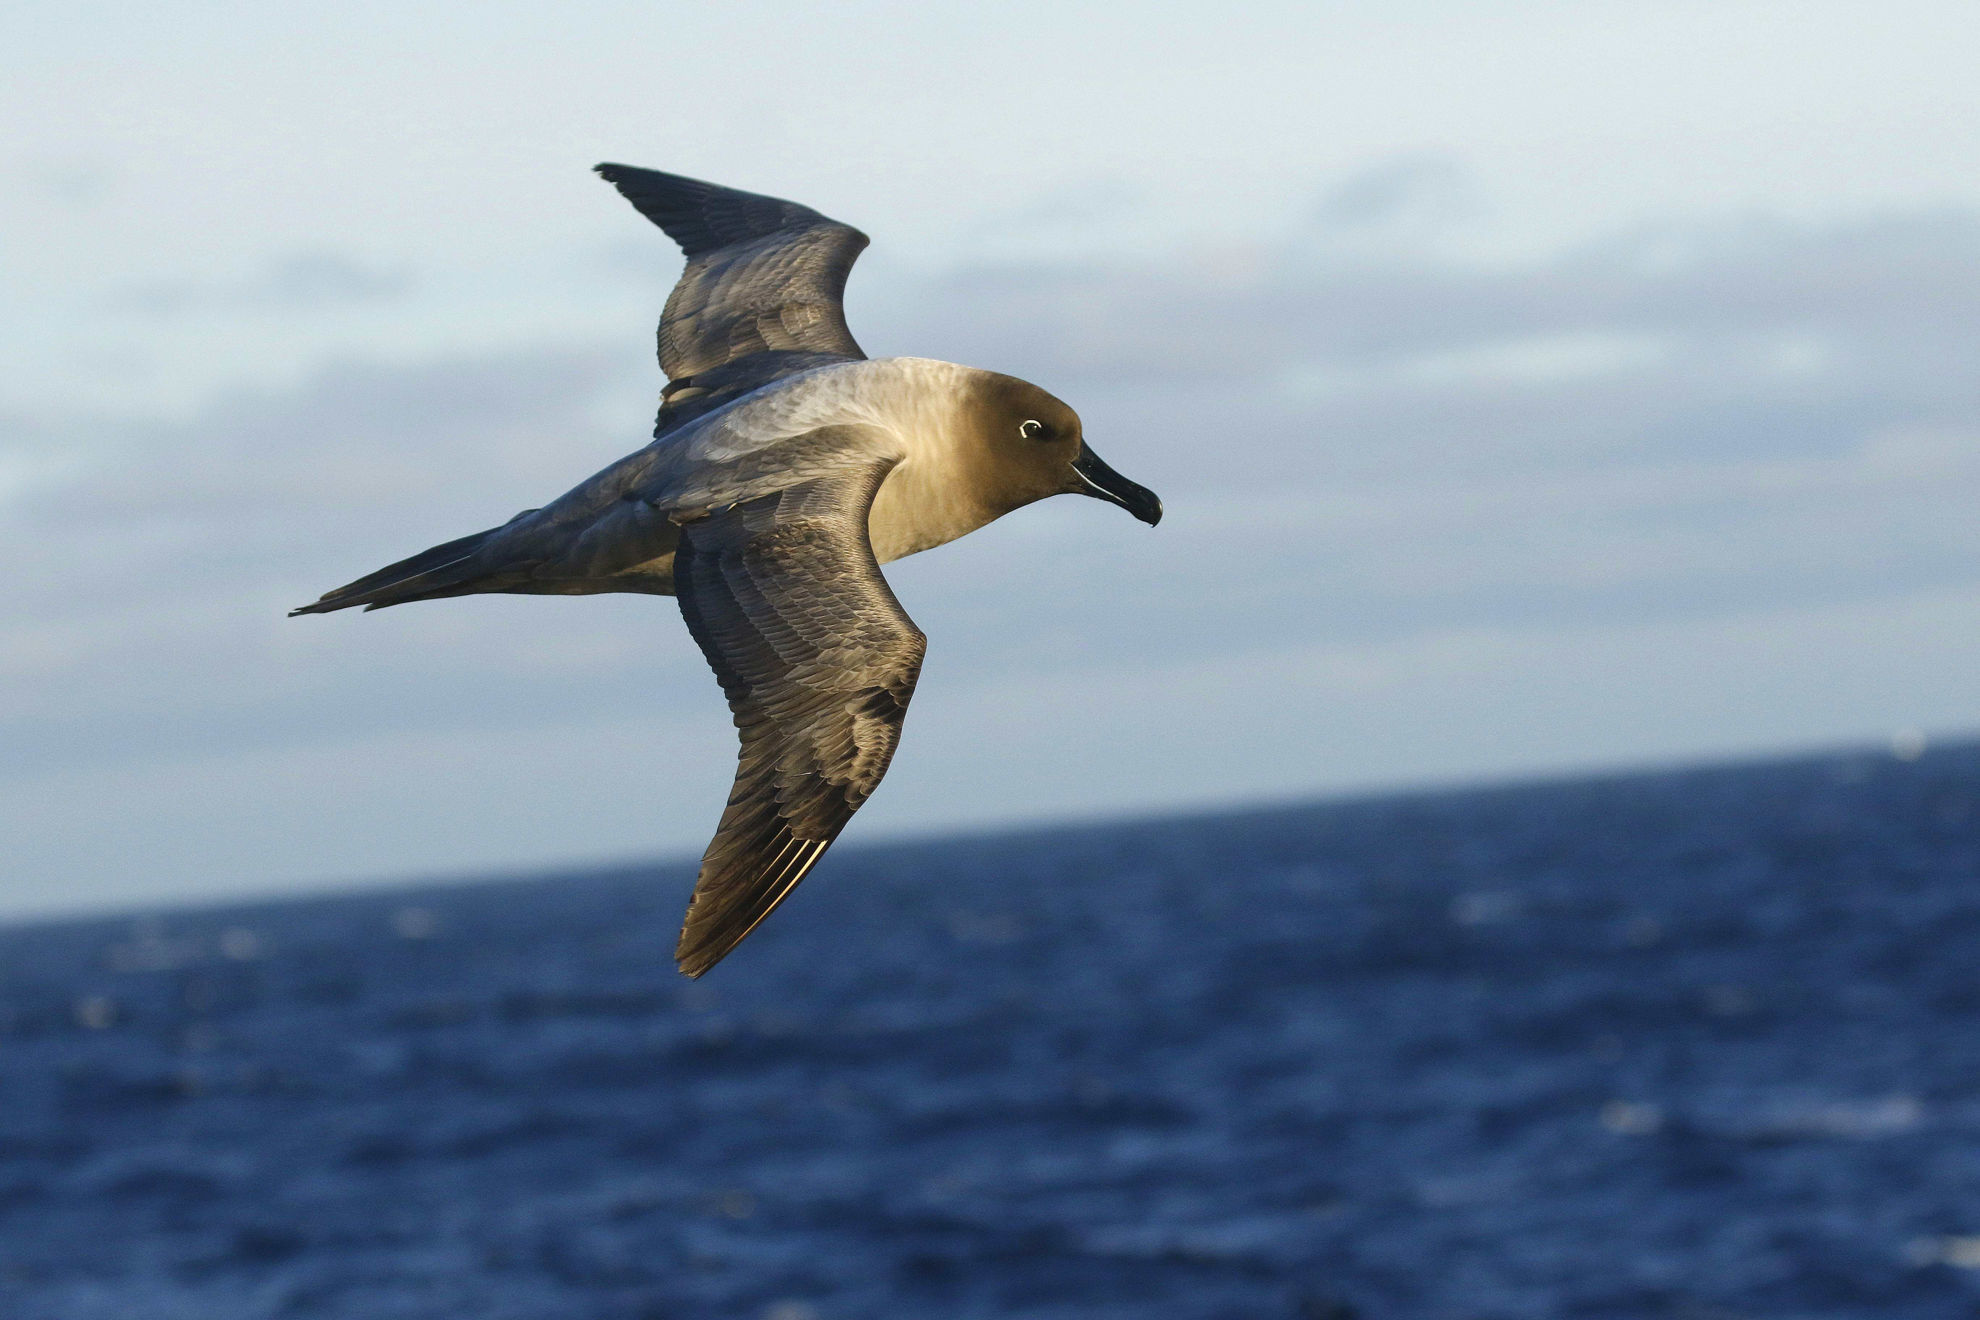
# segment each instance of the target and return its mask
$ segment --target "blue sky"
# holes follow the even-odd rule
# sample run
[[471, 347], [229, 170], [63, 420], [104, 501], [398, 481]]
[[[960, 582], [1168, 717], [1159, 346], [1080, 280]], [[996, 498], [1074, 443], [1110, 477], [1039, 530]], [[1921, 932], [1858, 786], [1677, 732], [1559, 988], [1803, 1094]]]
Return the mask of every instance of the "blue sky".
[[1241, 8], [1008, 6], [969, 17], [923, 7], [351, 6], [313, 16], [248, 5], [10, 6], [0, 29], [0, 554], [0, 913], [125, 904], [698, 850], [719, 811], [734, 761], [725, 709], [669, 601], [480, 598], [293, 622], [282, 611], [387, 560], [507, 518], [643, 442], [657, 385], [650, 335], [678, 256], [586, 168], [616, 158], [800, 198], [873, 234], [847, 300], [868, 351], [946, 357], [1028, 375], [1075, 403], [1109, 461], [1163, 493], [1171, 516], [1153, 533], [1094, 502], [1056, 501], [888, 571], [932, 647], [897, 767], [850, 838], [1762, 751], [1980, 728], [1980, 518], [1980, 12], [1965, 4], [1404, 4]]

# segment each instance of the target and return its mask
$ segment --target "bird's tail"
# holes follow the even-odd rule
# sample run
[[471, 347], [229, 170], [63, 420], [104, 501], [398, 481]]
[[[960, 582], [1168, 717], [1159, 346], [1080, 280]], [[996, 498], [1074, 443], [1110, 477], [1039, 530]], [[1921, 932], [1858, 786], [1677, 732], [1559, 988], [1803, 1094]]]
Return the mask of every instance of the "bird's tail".
[[291, 611], [291, 616], [331, 612], [360, 605], [369, 611], [411, 601], [466, 593], [475, 590], [474, 581], [487, 575], [488, 567], [477, 554], [502, 527], [496, 527], [430, 548], [324, 594], [319, 600]]

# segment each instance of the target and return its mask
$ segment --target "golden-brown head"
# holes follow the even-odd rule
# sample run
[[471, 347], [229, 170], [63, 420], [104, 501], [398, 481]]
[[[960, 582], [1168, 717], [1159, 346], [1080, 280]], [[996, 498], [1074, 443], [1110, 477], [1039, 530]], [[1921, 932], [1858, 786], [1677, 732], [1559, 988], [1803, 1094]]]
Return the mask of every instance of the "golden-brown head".
[[995, 491], [995, 502], [1009, 509], [1057, 494], [1080, 493], [1118, 504], [1140, 520], [1155, 526], [1163, 514], [1160, 500], [1152, 491], [1120, 475], [1100, 459], [1085, 442], [1079, 417], [1071, 407], [1039, 387], [1014, 377], [986, 372], [978, 374], [968, 416], [973, 435], [972, 456], [980, 478]]

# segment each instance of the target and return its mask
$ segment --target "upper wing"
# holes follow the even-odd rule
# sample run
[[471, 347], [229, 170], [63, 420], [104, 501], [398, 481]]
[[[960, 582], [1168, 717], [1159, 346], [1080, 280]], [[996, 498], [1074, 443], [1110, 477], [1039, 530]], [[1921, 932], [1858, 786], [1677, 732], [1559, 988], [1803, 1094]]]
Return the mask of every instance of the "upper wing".
[[846, 326], [842, 298], [848, 272], [869, 239], [862, 233], [799, 204], [664, 173], [608, 163], [596, 167], [641, 213], [665, 230], [684, 250], [689, 263], [663, 309], [658, 336], [660, 364], [672, 382], [662, 412], [662, 430], [789, 372], [829, 361], [865, 357]]
[[926, 644], [882, 577], [867, 535], [868, 509], [892, 462], [880, 462], [820, 477], [685, 524], [675, 560], [675, 585], [683, 616], [725, 690], [742, 740], [738, 770], [726, 810], [702, 863], [676, 954], [682, 972], [698, 977], [737, 945], [791, 892], [877, 786], [893, 755]]

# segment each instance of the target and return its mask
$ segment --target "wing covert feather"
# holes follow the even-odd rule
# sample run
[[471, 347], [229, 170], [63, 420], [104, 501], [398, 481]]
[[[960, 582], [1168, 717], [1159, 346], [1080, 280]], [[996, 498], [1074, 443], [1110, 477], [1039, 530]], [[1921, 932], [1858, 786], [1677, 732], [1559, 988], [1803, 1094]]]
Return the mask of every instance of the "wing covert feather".
[[727, 807], [703, 860], [676, 954], [682, 972], [698, 977], [728, 953], [786, 898], [878, 785], [893, 755], [924, 654], [925, 638], [901, 608], [881, 574], [867, 535], [867, 511], [892, 462], [881, 461], [860, 469], [824, 476], [685, 524], [675, 563], [675, 584], [683, 616], [725, 691], [741, 738], [738, 769]]

